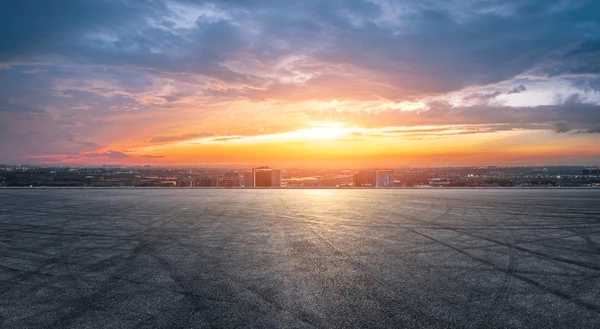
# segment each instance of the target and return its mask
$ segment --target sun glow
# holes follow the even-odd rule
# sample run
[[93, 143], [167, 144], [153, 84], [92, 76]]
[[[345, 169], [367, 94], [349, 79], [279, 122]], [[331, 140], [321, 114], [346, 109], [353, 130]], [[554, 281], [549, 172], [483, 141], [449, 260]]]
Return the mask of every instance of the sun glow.
[[348, 132], [348, 128], [344, 128], [344, 123], [330, 122], [321, 122], [319, 123], [312, 123], [313, 128], [302, 129], [294, 132], [295, 135], [303, 139], [309, 139], [326, 140], [338, 138]]
[[265, 135], [251, 136], [239, 141], [242, 142], [289, 142], [300, 141], [323, 140], [334, 140], [344, 136], [351, 132], [351, 128], [345, 127], [343, 123], [333, 122], [317, 122], [310, 124], [310, 127], [287, 132]]

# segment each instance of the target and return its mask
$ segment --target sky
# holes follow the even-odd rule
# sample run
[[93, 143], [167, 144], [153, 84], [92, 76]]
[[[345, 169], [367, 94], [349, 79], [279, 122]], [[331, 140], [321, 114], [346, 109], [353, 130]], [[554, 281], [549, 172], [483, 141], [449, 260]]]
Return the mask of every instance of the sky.
[[90, 165], [111, 164], [354, 167], [509, 165], [600, 165], [600, 1], [590, 0], [396, 0], [331, 0], [325, 1], [227, 0], [205, 1], [181, 0], [33, 0], [0, 2], [0, 164]]

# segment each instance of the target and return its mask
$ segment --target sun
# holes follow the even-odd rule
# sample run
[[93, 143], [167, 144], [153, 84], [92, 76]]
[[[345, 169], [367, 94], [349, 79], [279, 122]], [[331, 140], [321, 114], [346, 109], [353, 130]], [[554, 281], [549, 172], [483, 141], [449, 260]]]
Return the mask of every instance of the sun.
[[305, 139], [328, 140], [337, 138], [345, 134], [347, 131], [343, 123], [335, 122], [320, 122], [316, 123], [311, 123], [312, 128], [301, 129], [292, 133], [297, 137], [301, 139]]

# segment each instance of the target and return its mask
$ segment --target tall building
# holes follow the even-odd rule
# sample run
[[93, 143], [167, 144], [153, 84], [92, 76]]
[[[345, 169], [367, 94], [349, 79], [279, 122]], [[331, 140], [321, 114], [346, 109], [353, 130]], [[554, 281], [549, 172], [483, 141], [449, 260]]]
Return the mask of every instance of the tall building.
[[181, 187], [192, 187], [196, 186], [196, 180], [192, 177], [183, 177], [176, 180], [176, 186]]
[[281, 170], [277, 169], [273, 169], [265, 166], [261, 167], [255, 168], [253, 170], [253, 177], [254, 187], [281, 187]]
[[213, 177], [203, 177], [196, 180], [196, 186], [201, 187], [218, 187], [218, 179]]
[[281, 187], [282, 179], [281, 170], [279, 169], [273, 169], [272, 172], [272, 186], [275, 187]]
[[254, 187], [254, 173], [252, 172], [244, 172], [243, 175], [243, 183], [242, 181], [243, 187], [249, 188], [250, 187]]
[[242, 180], [240, 179], [240, 175], [237, 173], [225, 173], [224, 178], [221, 179], [219, 183], [219, 187], [241, 187], [242, 185]]
[[393, 185], [393, 170], [389, 169], [377, 169], [376, 171], [375, 169], [376, 182], [375, 186], [378, 187], [392, 187]]
[[365, 170], [363, 171], [359, 171], [358, 173], [354, 174], [354, 186], [357, 187], [372, 187], [376, 186], [376, 179], [375, 172], [372, 170]]
[[389, 169], [377, 169], [375, 170], [366, 170], [360, 171], [354, 175], [354, 187], [393, 187], [393, 170]]

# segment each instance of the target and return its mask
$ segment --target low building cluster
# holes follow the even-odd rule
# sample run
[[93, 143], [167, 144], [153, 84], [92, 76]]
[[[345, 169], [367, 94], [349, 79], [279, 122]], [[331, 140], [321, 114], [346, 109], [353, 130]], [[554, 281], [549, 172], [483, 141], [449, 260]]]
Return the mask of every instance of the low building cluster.
[[182, 187], [212, 187], [235, 188], [276, 188], [282, 186], [282, 171], [279, 169], [270, 168], [265, 166], [255, 168], [250, 172], [244, 172], [240, 173], [236, 172], [227, 172], [221, 177], [186, 176], [178, 178], [175, 186]]
[[411, 187], [598, 187], [600, 183], [600, 168], [587, 166], [515, 167], [488, 166], [484, 167], [448, 167], [442, 168], [420, 167], [402, 167], [391, 169], [356, 169], [296, 168], [278, 169], [264, 166], [251, 168], [203, 167], [168, 167], [107, 165], [100, 167], [64, 167], [13, 165], [0, 165], [0, 187], [170, 187], [193, 188], [386, 188]]

